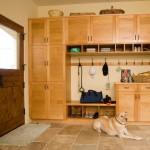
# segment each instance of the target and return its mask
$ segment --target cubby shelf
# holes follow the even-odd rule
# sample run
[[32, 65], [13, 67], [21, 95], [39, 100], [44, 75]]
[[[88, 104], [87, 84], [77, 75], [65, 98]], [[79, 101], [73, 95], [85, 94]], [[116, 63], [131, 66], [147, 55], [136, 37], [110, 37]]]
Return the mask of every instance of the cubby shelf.
[[[86, 114], [90, 114], [95, 115], [93, 114], [98, 113], [98, 117], [101, 116], [106, 116], [110, 117], [115, 115], [115, 110], [116, 104], [110, 104], [94, 103], [81, 103], [78, 101], [70, 101], [72, 102], [68, 102], [66, 103], [67, 109], [67, 118], [73, 118], [77, 119], [75, 118], [89, 119], [85, 117]], [[93, 118], [89, 118], [91, 119]]]

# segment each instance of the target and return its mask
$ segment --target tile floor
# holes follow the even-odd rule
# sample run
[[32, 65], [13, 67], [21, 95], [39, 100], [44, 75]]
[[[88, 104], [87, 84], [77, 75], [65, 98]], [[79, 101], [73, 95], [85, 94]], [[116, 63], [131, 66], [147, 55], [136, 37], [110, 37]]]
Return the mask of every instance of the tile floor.
[[26, 146], [6, 146], [0, 145], [0, 150], [150, 150], [150, 126], [134, 126], [128, 125], [127, 127], [129, 132], [130, 132], [136, 135], [144, 137], [144, 140], [138, 141], [130, 139], [119, 139], [121, 138], [114, 136], [116, 137], [109, 136], [103, 132], [99, 133], [92, 129], [92, 125], [80, 125], [70, 124], [52, 123], [50, 128], [49, 128], [33, 141], [33, 142]]

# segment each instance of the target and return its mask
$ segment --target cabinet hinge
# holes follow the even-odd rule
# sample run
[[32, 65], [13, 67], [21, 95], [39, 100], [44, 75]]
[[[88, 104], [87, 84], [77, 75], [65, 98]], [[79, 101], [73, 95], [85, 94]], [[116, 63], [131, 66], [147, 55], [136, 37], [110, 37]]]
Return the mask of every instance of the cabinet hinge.
[[23, 82], [23, 88], [25, 88], [25, 82]]
[[25, 40], [25, 33], [22, 33], [22, 40]]
[[23, 114], [25, 115], [25, 107], [23, 110]]

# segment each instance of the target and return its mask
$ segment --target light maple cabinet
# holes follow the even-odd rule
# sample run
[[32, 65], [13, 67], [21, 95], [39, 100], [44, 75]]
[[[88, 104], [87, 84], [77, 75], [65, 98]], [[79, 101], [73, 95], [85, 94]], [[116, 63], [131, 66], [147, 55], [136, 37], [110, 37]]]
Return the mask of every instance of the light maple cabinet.
[[116, 15], [116, 42], [119, 43], [145, 43], [150, 42], [150, 15], [146, 15], [147, 14], [143, 15]]
[[104, 16], [92, 16], [74, 17], [69, 17], [68, 16], [66, 25], [67, 29], [66, 38], [66, 43], [69, 44], [78, 44], [97, 43], [113, 43], [115, 40], [115, 16], [111, 15], [108, 15]]
[[149, 115], [150, 113], [150, 103], [149, 99], [150, 93], [150, 84], [134, 83], [116, 83], [116, 110], [117, 114], [119, 112], [125, 111], [126, 113], [127, 111], [128, 121], [137, 121], [135, 122], [142, 121], [150, 121]]
[[29, 22], [29, 89], [30, 117], [33, 119], [64, 119], [65, 117], [65, 80], [65, 56], [64, 33], [64, 18], [53, 18], [49, 19], [30, 19]]

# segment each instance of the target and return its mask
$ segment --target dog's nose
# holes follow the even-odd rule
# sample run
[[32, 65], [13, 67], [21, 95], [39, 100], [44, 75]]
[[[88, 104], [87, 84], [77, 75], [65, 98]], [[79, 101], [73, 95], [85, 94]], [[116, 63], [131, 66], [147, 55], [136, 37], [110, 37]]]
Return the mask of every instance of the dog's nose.
[[126, 121], [129, 119], [125, 118]]

